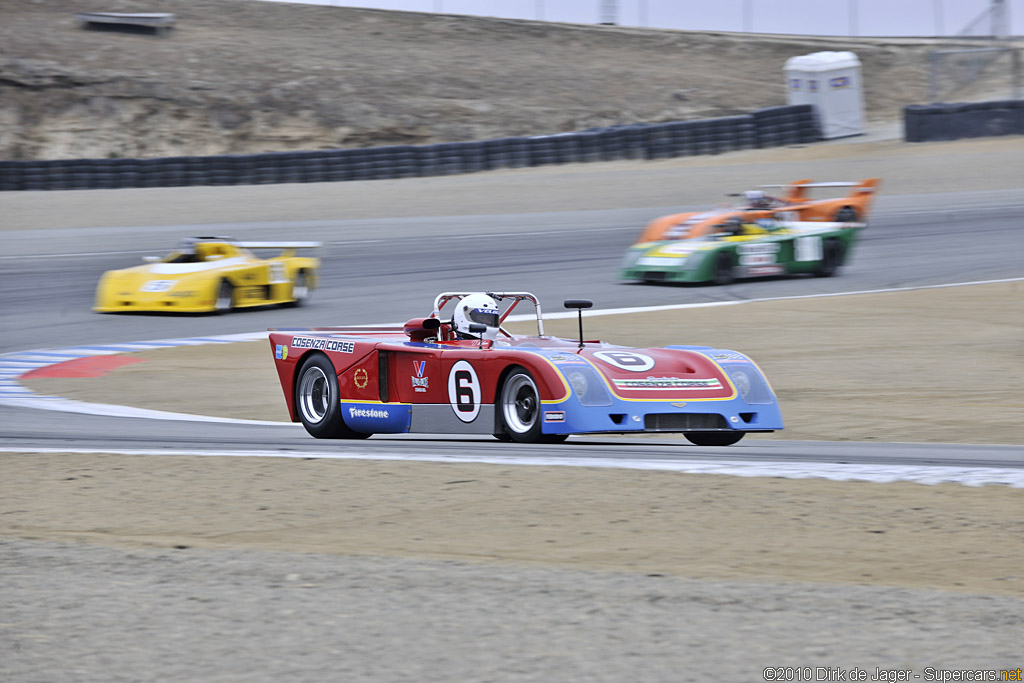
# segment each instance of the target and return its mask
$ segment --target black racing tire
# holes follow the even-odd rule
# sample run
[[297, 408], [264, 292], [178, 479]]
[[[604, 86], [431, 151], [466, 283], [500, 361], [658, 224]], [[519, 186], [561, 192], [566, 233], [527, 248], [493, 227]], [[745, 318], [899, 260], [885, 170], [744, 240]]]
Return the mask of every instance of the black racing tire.
[[234, 306], [234, 288], [228, 280], [221, 280], [217, 286], [217, 292], [214, 304], [214, 312], [217, 314], [222, 314], [230, 312]]
[[852, 222], [858, 222], [859, 216], [857, 210], [850, 206], [844, 206], [835, 214], [835, 221], [847, 223]]
[[336, 370], [326, 356], [321, 353], [312, 353], [305, 358], [296, 374], [294, 386], [294, 402], [296, 411], [307, 432], [316, 438], [327, 439], [356, 439], [367, 438], [370, 434], [352, 430], [345, 424], [341, 412], [339, 386]]
[[305, 304], [308, 300], [312, 290], [310, 288], [308, 282], [308, 277], [306, 271], [299, 271], [295, 277], [292, 288], [292, 295], [293, 301], [289, 302], [292, 307], [299, 307]]
[[543, 412], [538, 388], [530, 372], [523, 368], [516, 368], [509, 373], [502, 384], [496, 406], [496, 430], [495, 437], [501, 440], [509, 440], [522, 443], [558, 443], [566, 440], [567, 435], [542, 433]]
[[824, 241], [822, 248], [822, 259], [814, 274], [819, 277], [830, 277], [835, 275], [843, 260], [843, 249], [842, 245], [838, 239], [832, 238]]
[[732, 255], [728, 252], [723, 251], [716, 254], [712, 270], [712, 283], [720, 286], [732, 284], [735, 280], [734, 261]]
[[684, 437], [693, 444], [699, 446], [712, 446], [716, 447], [733, 445], [741, 440], [746, 432], [684, 432]]

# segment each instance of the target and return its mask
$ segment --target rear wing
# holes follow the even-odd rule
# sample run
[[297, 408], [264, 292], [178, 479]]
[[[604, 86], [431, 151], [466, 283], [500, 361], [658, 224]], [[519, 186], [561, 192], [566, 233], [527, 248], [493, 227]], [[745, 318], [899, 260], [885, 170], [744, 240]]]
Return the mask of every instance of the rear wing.
[[873, 194], [881, 183], [881, 178], [869, 178], [858, 181], [837, 181], [815, 182], [809, 179], [799, 180], [787, 184], [775, 185], [761, 185], [765, 188], [783, 188], [787, 190], [784, 200], [788, 202], [799, 203], [809, 199], [807, 191], [814, 188], [829, 188], [848, 187], [855, 188], [847, 195], [851, 197], [863, 194]]
[[254, 241], [252, 242], [237, 242], [236, 245], [242, 248], [251, 249], [311, 249], [323, 247], [323, 242], [296, 242], [274, 241]]
[[[249, 250], [256, 250], [275, 249], [280, 250], [280, 254], [273, 258], [290, 258], [295, 256], [297, 250], [304, 249], [317, 249], [323, 246], [323, 242], [301, 241], [288, 242], [282, 241], [252, 241], [250, 242], [235, 242], [237, 247]], [[261, 256], [261, 258], [272, 258], [266, 256]]]

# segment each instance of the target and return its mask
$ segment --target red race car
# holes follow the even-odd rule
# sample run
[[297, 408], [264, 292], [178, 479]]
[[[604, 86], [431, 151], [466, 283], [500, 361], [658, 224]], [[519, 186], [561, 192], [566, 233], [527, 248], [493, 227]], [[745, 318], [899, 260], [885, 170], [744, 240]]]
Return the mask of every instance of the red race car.
[[[637, 349], [582, 339], [582, 309], [593, 305], [587, 300], [567, 300], [564, 306], [580, 311], [580, 339], [563, 339], [545, 335], [540, 303], [534, 295], [524, 292], [488, 293], [445, 292], [437, 296], [431, 316], [409, 320], [403, 327], [356, 327], [271, 330], [270, 343], [290, 416], [316, 438], [363, 438], [376, 433], [490, 434], [502, 441], [557, 442], [572, 434], [656, 432], [681, 432], [692, 443], [704, 446], [731, 446], [749, 432], [768, 432], [784, 428], [777, 400], [761, 370], [743, 353], [704, 346], [677, 346]], [[536, 335], [512, 335], [502, 323], [523, 302], [534, 305]]]

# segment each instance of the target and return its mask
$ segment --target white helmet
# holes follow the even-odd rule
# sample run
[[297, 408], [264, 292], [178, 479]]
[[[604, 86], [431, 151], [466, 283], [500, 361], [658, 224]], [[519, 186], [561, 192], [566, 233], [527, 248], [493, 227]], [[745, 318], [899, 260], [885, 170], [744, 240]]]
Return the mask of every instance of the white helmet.
[[752, 205], [756, 205], [762, 203], [766, 200], [766, 196], [764, 192], [759, 190], [749, 190], [744, 193], [744, 196], [748, 203]]
[[[463, 338], [477, 338], [495, 340], [499, 329], [499, 307], [492, 297], [484, 293], [474, 293], [466, 296], [456, 303], [452, 324], [457, 334]], [[486, 330], [481, 333], [474, 333], [470, 331], [470, 324], [480, 324], [486, 326]]]

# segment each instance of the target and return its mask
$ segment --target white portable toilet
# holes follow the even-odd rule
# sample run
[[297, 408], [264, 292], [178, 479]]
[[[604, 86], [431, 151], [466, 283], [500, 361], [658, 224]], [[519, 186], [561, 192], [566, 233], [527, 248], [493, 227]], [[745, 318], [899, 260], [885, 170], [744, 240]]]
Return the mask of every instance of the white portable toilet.
[[790, 58], [785, 65], [785, 75], [787, 84], [788, 104], [811, 104], [816, 106], [823, 138], [828, 139], [863, 134], [863, 98], [860, 61], [852, 51], [824, 51]]

